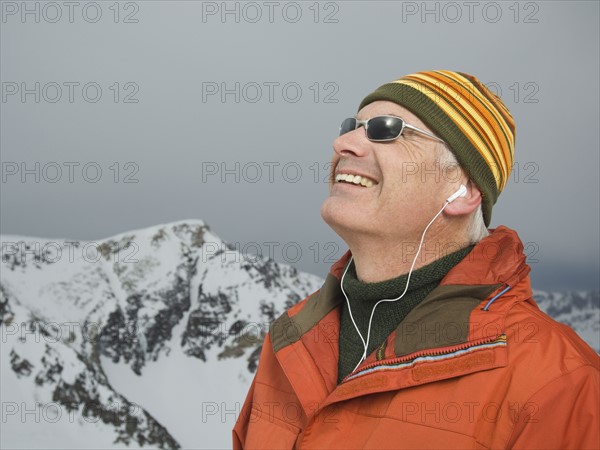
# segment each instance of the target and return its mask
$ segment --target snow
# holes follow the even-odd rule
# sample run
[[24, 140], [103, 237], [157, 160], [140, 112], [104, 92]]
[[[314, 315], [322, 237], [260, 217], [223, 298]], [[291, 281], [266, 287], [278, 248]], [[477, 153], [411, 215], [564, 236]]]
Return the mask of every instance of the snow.
[[[8, 370], [11, 366], [9, 349], [17, 347], [20, 356], [34, 363], [34, 374], [39, 367], [35, 365], [42, 358], [46, 344], [39, 335], [23, 342], [20, 338], [20, 332], [13, 334], [6, 333], [2, 325], [2, 350], [0, 354], [0, 367], [2, 368], [0, 388], [0, 397], [2, 401], [2, 416], [0, 426], [0, 447], [15, 449], [72, 449], [95, 448], [141, 448], [136, 445], [127, 446], [114, 444], [115, 434], [96, 417], [85, 417], [80, 410], [70, 411], [63, 405], [52, 400], [52, 393], [50, 385], [32, 387], [31, 379], [25, 377], [19, 378], [14, 370]], [[62, 352], [61, 356], [67, 357], [67, 367], [66, 380], [73, 374], [71, 369], [81, 364], [70, 352]]]
[[183, 448], [206, 449], [225, 449], [232, 447], [231, 433], [251, 382], [251, 375], [239, 376], [246, 370], [240, 359], [228, 359], [217, 361], [211, 358], [212, 363], [208, 364], [185, 355], [180, 351], [181, 347], [177, 347], [169, 354], [169, 358], [150, 363], [145, 367], [143, 377], [136, 376], [125, 364], [115, 364], [103, 357], [102, 365], [114, 388], [130, 400], [144, 408], [166, 427]]

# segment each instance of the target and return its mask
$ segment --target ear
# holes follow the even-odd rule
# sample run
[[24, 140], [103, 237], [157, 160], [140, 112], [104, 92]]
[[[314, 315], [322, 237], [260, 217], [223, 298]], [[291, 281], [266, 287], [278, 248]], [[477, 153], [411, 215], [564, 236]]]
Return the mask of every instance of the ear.
[[467, 216], [477, 209], [477, 207], [481, 204], [482, 198], [481, 192], [479, 190], [476, 185], [469, 180], [466, 185], [467, 189], [467, 194], [463, 197], [459, 197], [445, 207], [444, 213], [450, 216]]

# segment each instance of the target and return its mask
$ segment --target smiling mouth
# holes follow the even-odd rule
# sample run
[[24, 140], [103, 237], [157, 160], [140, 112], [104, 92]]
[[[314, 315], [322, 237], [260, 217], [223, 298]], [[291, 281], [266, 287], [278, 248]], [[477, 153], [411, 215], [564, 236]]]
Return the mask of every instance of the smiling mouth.
[[377, 182], [367, 177], [359, 175], [340, 173], [335, 176], [335, 183], [348, 183], [353, 184], [357, 186], [367, 187], [368, 188], [373, 186], [377, 184]]

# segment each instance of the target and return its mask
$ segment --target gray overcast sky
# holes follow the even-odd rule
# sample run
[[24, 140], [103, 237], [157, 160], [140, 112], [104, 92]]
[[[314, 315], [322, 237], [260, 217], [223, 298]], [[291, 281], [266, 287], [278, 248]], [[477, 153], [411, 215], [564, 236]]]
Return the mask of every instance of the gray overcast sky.
[[272, 253], [277, 261], [292, 262], [300, 269], [324, 276], [332, 261], [343, 254], [344, 244], [321, 220], [318, 208], [327, 194], [326, 171], [340, 120], [354, 114], [361, 99], [379, 85], [414, 71], [443, 68], [474, 74], [502, 97], [517, 121], [516, 162], [512, 177], [495, 208], [491, 226], [506, 225], [519, 231], [533, 268], [533, 286], [545, 289], [599, 289], [599, 5], [598, 1], [490, 2], [403, 2], [399, 1], [263, 2], [138, 1], [134, 2], [1, 2], [1, 148], [2, 170], [1, 233], [56, 238], [99, 239], [130, 230], [183, 219], [203, 218], [219, 236], [250, 252]]

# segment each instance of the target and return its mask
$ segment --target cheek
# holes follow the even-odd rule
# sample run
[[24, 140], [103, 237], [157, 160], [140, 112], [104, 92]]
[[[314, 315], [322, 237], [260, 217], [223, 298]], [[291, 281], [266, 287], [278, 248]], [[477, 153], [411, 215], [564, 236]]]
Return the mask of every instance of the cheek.
[[409, 203], [411, 198], [419, 195], [419, 186], [414, 177], [410, 177], [403, 171], [402, 167], [396, 167], [392, 170], [388, 170], [384, 175], [384, 179], [381, 188], [380, 196], [385, 197], [385, 203], [391, 203], [398, 205]]
[[397, 178], [390, 181], [388, 177], [381, 190], [378, 205], [378, 209], [380, 214], [392, 220], [397, 219], [406, 220], [408, 216], [417, 221], [421, 218], [428, 217], [435, 208], [437, 204], [434, 199], [435, 195], [429, 192], [426, 185], [419, 182], [417, 178], [405, 178], [404, 183], [400, 174]]
[[387, 180], [382, 187], [376, 204], [374, 205], [376, 209], [374, 216], [379, 217], [382, 224], [389, 223], [394, 223], [403, 217], [406, 217], [406, 211], [410, 208], [409, 195], [403, 188], [402, 184], [398, 182], [390, 182]]

